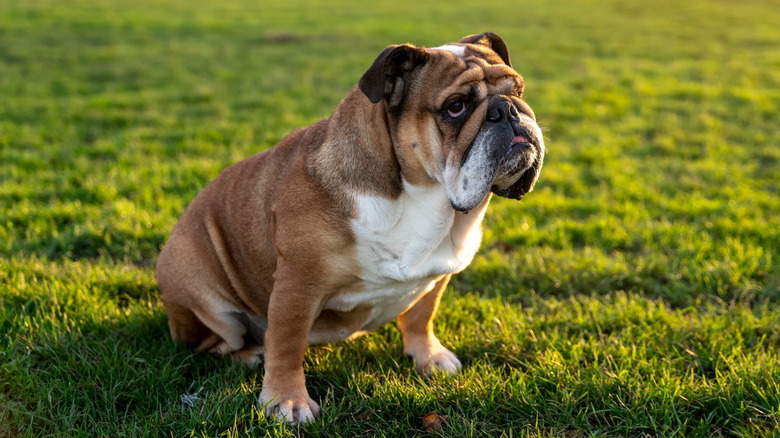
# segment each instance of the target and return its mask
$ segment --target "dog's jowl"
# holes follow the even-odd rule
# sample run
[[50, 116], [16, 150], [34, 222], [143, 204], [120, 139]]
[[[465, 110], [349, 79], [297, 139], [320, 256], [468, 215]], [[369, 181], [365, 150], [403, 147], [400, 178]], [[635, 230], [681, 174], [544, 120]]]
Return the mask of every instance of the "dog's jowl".
[[265, 373], [259, 401], [267, 414], [288, 422], [313, 422], [321, 410], [306, 390], [303, 365], [308, 344], [341, 341], [378, 328], [397, 317], [406, 353], [412, 357], [420, 373], [457, 373], [462, 363], [433, 334], [432, 321], [450, 276], [466, 268], [480, 245], [482, 220], [492, 193], [517, 200], [534, 188], [542, 166], [545, 147], [532, 110], [522, 99], [524, 80], [511, 66], [507, 46], [497, 34], [470, 35], [459, 42], [428, 49], [405, 44], [386, 47], [330, 117], [291, 133], [274, 147], [231, 166], [205, 187], [191, 203], [160, 253], [156, 271], [173, 339], [196, 349], [256, 364], [264, 358]]

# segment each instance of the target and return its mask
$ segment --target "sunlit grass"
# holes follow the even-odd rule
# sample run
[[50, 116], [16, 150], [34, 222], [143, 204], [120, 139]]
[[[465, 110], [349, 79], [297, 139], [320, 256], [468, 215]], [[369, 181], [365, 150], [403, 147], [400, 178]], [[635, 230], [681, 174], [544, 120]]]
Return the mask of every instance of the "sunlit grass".
[[[80, 0], [63, 1], [0, 2], [0, 384], [0, 436], [218, 436], [295, 435], [302, 431], [268, 422], [257, 409], [263, 373], [174, 346], [170, 339], [153, 272], [157, 253], [189, 200], [226, 166], [276, 143], [288, 132], [328, 115], [387, 44], [407, 42], [431, 46], [490, 29], [504, 36], [513, 62], [526, 79], [526, 97], [544, 128], [549, 150], [539, 185], [520, 203], [495, 198], [486, 220], [483, 247], [472, 265], [455, 279], [442, 304], [436, 331], [465, 363], [461, 376], [420, 378], [403, 356], [400, 335], [393, 324], [353, 342], [311, 348], [305, 362], [310, 393], [323, 406], [323, 418], [303, 434], [315, 436], [678, 436], [770, 436], [780, 433], [780, 184], [780, 129], [780, 30], [780, 10], [767, 2], [653, 2], [604, 1], [515, 3], [451, 2], [445, 5], [403, 0], [381, 4], [313, 1], [200, 3], [177, 0]], [[423, 432], [421, 418], [432, 410], [448, 418], [439, 432]], [[200, 390], [200, 401], [185, 409], [179, 397]]]

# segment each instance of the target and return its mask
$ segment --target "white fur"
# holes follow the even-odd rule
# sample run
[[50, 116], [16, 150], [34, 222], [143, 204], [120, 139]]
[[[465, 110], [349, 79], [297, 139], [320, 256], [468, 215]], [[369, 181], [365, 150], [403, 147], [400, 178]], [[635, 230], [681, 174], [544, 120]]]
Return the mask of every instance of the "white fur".
[[466, 215], [452, 209], [444, 186], [436, 182], [426, 187], [419, 187], [404, 183], [404, 190], [400, 197], [394, 200], [372, 195], [354, 194], [358, 209], [358, 215], [351, 223], [357, 242], [357, 255], [361, 268], [362, 290], [358, 292], [346, 292], [330, 299], [326, 304], [326, 308], [341, 311], [348, 311], [361, 304], [373, 305], [372, 313], [364, 325], [363, 330], [373, 330], [392, 320], [405, 310], [423, 293], [431, 289], [440, 276], [461, 271], [471, 262], [481, 242], [481, 224], [488, 202], [489, 195], [479, 208]]
[[446, 165], [443, 173], [445, 186], [452, 203], [461, 208], [471, 208], [479, 203], [489, 191], [492, 181], [495, 176], [495, 171], [489, 167], [490, 163], [488, 149], [490, 145], [487, 141], [480, 144], [474, 143], [463, 165]]
[[449, 45], [445, 45], [434, 48], [435, 49], [446, 50], [451, 52], [460, 57], [463, 57], [465, 52], [465, 46], [448, 44]]

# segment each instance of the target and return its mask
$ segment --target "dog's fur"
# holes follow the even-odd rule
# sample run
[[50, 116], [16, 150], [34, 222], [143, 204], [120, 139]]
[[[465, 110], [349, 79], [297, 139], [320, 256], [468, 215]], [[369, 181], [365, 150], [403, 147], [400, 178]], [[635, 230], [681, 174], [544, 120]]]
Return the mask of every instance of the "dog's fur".
[[523, 79], [511, 66], [505, 42], [493, 33], [465, 37], [461, 42], [432, 49], [403, 45], [387, 47], [330, 117], [291, 133], [273, 148], [228, 167], [194, 199], [171, 234], [158, 259], [157, 275], [174, 340], [200, 350], [233, 357], [256, 365], [264, 354], [265, 374], [260, 399], [267, 413], [292, 422], [314, 421], [320, 407], [307, 395], [302, 362], [309, 344], [340, 341], [377, 328], [398, 317], [405, 353], [414, 358], [418, 372], [456, 372], [462, 364], [432, 333], [432, 320], [450, 276], [466, 268], [480, 245], [482, 220], [492, 193], [516, 199], [532, 189], [541, 169], [545, 147], [533, 113], [521, 98]]

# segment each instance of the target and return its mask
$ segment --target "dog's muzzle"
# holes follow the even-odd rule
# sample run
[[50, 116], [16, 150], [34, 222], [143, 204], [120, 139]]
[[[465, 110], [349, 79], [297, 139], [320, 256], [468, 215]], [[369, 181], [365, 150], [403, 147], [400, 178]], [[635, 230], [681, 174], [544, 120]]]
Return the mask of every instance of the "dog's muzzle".
[[520, 200], [525, 193], [531, 192], [537, 180], [543, 163], [544, 147], [541, 131], [535, 121], [534, 114], [525, 102], [517, 98], [504, 96], [495, 96], [490, 99], [486, 120], [479, 135], [486, 135], [492, 137], [494, 152], [491, 157], [498, 168], [490, 191], [500, 196]]
[[450, 177], [446, 178], [448, 194], [452, 206], [455, 210], [464, 212], [474, 208], [481, 203], [490, 192], [508, 198], [519, 199], [533, 188], [542, 166], [544, 147], [541, 131], [535, 121], [532, 110], [519, 98], [503, 96], [492, 96], [488, 102], [488, 108], [484, 122], [465, 156], [459, 169], [450, 172]]

